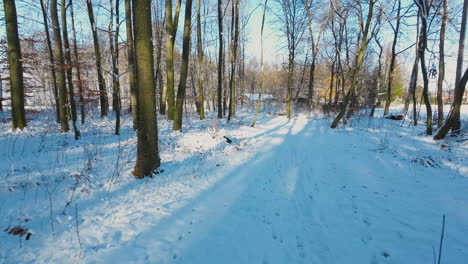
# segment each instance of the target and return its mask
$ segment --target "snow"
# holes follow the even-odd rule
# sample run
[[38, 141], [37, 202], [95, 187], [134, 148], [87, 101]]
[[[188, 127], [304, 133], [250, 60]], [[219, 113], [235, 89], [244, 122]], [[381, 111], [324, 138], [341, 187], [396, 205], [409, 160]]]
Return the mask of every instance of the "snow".
[[[185, 123], [183, 132], [171, 133], [171, 123], [159, 118], [162, 172], [152, 178], [136, 180], [131, 176], [136, 150], [136, 138], [132, 128], [131, 115], [124, 115], [120, 137], [113, 135], [113, 118], [91, 120], [81, 127], [82, 139], [74, 142], [72, 133], [60, 134], [52, 112], [30, 115], [33, 120], [25, 132], [11, 131], [8, 122], [0, 124], [0, 263], [315, 263], [433, 263], [433, 251], [437, 256], [442, 223], [442, 214], [446, 215], [442, 263], [464, 263], [468, 257], [468, 148], [466, 141], [450, 139], [437, 142], [424, 135], [425, 126], [401, 126], [401, 122], [379, 118], [356, 117], [337, 129], [330, 129], [331, 117], [298, 115], [289, 120], [282, 116], [261, 113], [255, 127], [249, 127], [253, 111], [240, 111], [230, 124], [216, 120], [215, 113], [209, 113], [207, 120], [198, 121], [194, 115]], [[15, 226], [26, 228], [32, 234], [29, 240], [2, 231]], [[231, 144], [226, 143], [225, 136], [233, 140]], [[0, 121], [9, 116], [0, 113]]]

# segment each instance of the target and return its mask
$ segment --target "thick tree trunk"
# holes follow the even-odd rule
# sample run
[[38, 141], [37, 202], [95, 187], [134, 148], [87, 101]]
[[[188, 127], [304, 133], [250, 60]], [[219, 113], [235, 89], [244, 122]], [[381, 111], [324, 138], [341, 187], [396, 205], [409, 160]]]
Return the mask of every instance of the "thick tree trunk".
[[160, 163], [158, 148], [158, 135], [155, 102], [153, 51], [152, 38], [151, 9], [151, 0], [134, 0], [133, 14], [139, 14], [133, 16], [135, 45], [136, 72], [138, 103], [138, 125], [137, 136], [138, 140], [137, 147], [137, 158], [133, 173], [136, 177], [141, 179], [146, 176], [151, 176], [155, 169], [159, 167]]
[[179, 131], [182, 129], [182, 125], [183, 107], [185, 99], [186, 88], [186, 84], [188, 72], [190, 47], [191, 20], [192, 6], [192, 0], [187, 0], [185, 7], [185, 18], [183, 39], [182, 60], [179, 85], [177, 93], [177, 98], [174, 118], [173, 127], [173, 131]]
[[4, 6], [6, 27], [8, 51], [8, 62], [10, 74], [11, 100], [12, 124], [12, 128], [14, 129], [18, 128], [22, 130], [26, 125], [24, 102], [24, 89], [23, 74], [22, 61], [18, 28], [16, 8], [14, 0], [4, 0]]
[[64, 0], [61, 0], [61, 16], [62, 30], [64, 49], [64, 58], [66, 73], [66, 77], [68, 85], [68, 92], [71, 114], [72, 124], [76, 141], [80, 138], [80, 132], [76, 125], [77, 117], [76, 104], [74, 94], [73, 76], [72, 69], [72, 64], [70, 46], [68, 37], [67, 20], [66, 21], [67, 15], [66, 13], [67, 5]]
[[74, 13], [73, 4], [72, 0], [70, 0], [70, 9], [72, 22], [73, 42], [73, 50], [75, 62], [76, 76], [79, 95], [80, 101], [80, 108], [81, 124], [84, 124], [85, 120], [85, 110], [84, 93], [83, 82], [81, 78], [81, 69], [79, 61], [77, 42], [77, 36], [75, 26]]
[[107, 116], [108, 108], [108, 99], [107, 92], [103, 75], [103, 71], [102, 67], [101, 56], [99, 41], [97, 30], [97, 27], [95, 23], [94, 13], [92, 4], [92, 0], [86, 0], [89, 19], [91, 27], [93, 38], [94, 45], [95, 59], [97, 73], [100, 96], [101, 112], [101, 117]]
[[224, 41], [223, 28], [222, 4], [222, 0], [218, 0], [218, 36], [219, 40], [218, 65], [218, 76], [217, 97], [217, 103], [218, 113], [217, 117], [222, 119], [223, 115], [223, 109], [222, 100], [223, 96], [222, 91], [223, 91], [222, 87], [223, 79], [223, 52], [223, 45]]
[[52, 80], [52, 85], [55, 104], [56, 110], [56, 120], [59, 124], [60, 120], [60, 111], [57, 84], [57, 80], [56, 76], [55, 67], [54, 68], [55, 62], [52, 47], [49, 30], [47, 15], [46, 5], [45, 0], [40, 0], [41, 8], [43, 19], [44, 27], [46, 35], [47, 51], [48, 49]]
[[69, 130], [68, 117], [68, 113], [66, 105], [66, 96], [67, 96], [64, 58], [62, 46], [62, 40], [59, 23], [57, 7], [57, 0], [51, 0], [50, 5], [51, 19], [53, 28], [54, 36], [54, 56], [56, 59], [56, 68], [58, 85], [60, 114], [61, 130], [62, 132], [66, 132]]

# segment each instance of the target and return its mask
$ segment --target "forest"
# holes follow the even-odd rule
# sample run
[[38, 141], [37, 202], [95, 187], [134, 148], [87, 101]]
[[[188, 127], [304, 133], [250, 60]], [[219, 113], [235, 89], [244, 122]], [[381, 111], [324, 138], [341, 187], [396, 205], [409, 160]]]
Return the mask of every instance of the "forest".
[[468, 67], [465, 63], [468, 0], [163, 0], [4, 0], [0, 10], [0, 263], [426, 263], [464, 263], [468, 257], [468, 90]]

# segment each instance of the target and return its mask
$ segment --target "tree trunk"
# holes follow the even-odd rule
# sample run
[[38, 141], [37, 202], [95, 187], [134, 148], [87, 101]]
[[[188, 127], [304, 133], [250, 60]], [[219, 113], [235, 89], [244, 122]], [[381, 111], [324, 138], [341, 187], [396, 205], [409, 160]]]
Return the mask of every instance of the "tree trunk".
[[103, 71], [102, 67], [101, 56], [99, 41], [97, 30], [97, 27], [95, 23], [94, 13], [92, 4], [92, 0], [86, 0], [89, 19], [91, 27], [93, 37], [95, 56], [96, 67], [98, 80], [99, 91], [100, 95], [101, 113], [101, 117], [107, 116], [108, 108], [108, 99], [107, 92], [103, 75]]
[[151, 9], [151, 0], [134, 0], [133, 13], [134, 34], [135, 40], [136, 80], [137, 88], [138, 104], [137, 158], [133, 173], [135, 177], [140, 178], [147, 176], [151, 176], [155, 169], [159, 167], [160, 163], [158, 148], [158, 135], [155, 102], [153, 51], [152, 38]]
[[55, 103], [56, 111], [56, 121], [60, 123], [60, 111], [57, 85], [57, 81], [55, 69], [54, 65], [55, 65], [54, 57], [52, 47], [49, 30], [47, 15], [46, 5], [45, 0], [40, 0], [41, 8], [46, 36], [47, 49], [49, 54], [50, 67], [51, 71], [52, 79], [52, 84]]
[[429, 85], [428, 75], [425, 58], [425, 51], [427, 47], [427, 36], [428, 32], [427, 23], [427, 18], [429, 14], [428, 5], [427, 0], [416, 0], [420, 10], [419, 14], [421, 22], [421, 29], [418, 47], [419, 47], [419, 54], [422, 74], [424, 86], [423, 87], [423, 97], [426, 108], [426, 116], [427, 114], [426, 123], [426, 135], [432, 135], [432, 111], [428, 93], [428, 83]]
[[458, 133], [461, 127], [460, 118], [460, 110], [465, 90], [465, 87], [468, 80], [468, 68], [461, 78], [461, 68], [463, 64], [463, 57], [466, 28], [467, 17], [468, 9], [468, 0], [464, 0], [462, 19], [460, 35], [459, 42], [457, 62], [456, 77], [455, 83], [456, 83], [455, 91], [454, 100], [450, 114], [444, 124], [433, 139], [443, 139], [450, 130], [452, 130], [452, 133]]
[[[120, 1], [116, 0], [114, 9], [114, 4], [113, 0], [110, 0], [110, 21], [108, 29], [109, 39], [109, 43], [111, 56], [112, 66], [112, 83], [113, 89], [112, 104], [116, 119], [115, 124], [115, 135], [120, 135], [120, 91], [119, 70], [118, 66], [119, 50], [119, 44], [118, 40], [119, 34], [119, 2]], [[115, 9], [115, 32], [114, 29], [114, 11]]]
[[454, 122], [459, 121], [459, 118], [457, 121], [457, 119], [460, 115], [460, 109], [462, 104], [462, 100], [465, 89], [468, 79], [468, 67], [465, 71], [463, 76], [459, 82], [456, 88], [456, 93], [453, 106], [449, 116], [442, 127], [434, 137], [435, 140], [439, 140], [444, 138], [452, 128], [452, 132], [459, 132], [456, 130], [454, 130]]
[[260, 36], [261, 44], [261, 66], [260, 64], [261, 69], [259, 85], [259, 94], [256, 106], [256, 108], [253, 120], [250, 127], [254, 127], [257, 119], [261, 104], [261, 97], [263, 90], [264, 73], [264, 69], [263, 62], [264, 64], [263, 51], [263, 34], [265, 18], [268, 0], [265, 0], [263, 13], [262, 20]]
[[439, 72], [437, 84], [437, 94], [438, 114], [438, 118], [437, 122], [439, 129], [443, 124], [444, 120], [443, 101], [443, 84], [445, 76], [445, 52], [444, 50], [446, 26], [448, 18], [448, 0], [443, 0], [443, 7], [444, 11], [443, 12], [440, 32], [439, 39]]
[[[464, 52], [465, 41], [466, 27], [467, 20], [468, 4], [468, 0], [464, 0], [461, 27], [459, 42], [456, 73], [455, 87], [460, 87], [458, 84], [460, 81], [462, 71]], [[452, 126], [452, 131], [459, 131], [461, 126], [460, 117], [460, 113], [458, 110], [458, 112], [454, 118], [454, 120]], [[463, 97], [463, 93], [459, 94], [456, 93], [460, 91], [456, 91], [455, 96]], [[460, 103], [462, 98], [460, 98]], [[454, 98], [454, 102], [455, 104], [455, 100]]]
[[222, 0], [218, 0], [218, 29], [219, 35], [218, 33], [219, 42], [218, 63], [218, 84], [217, 91], [218, 113], [217, 117], [222, 119], [223, 115], [223, 109], [222, 100], [223, 96], [222, 94], [223, 88], [222, 90], [223, 74], [223, 52], [223, 45], [224, 41], [223, 28], [222, 4]]
[[73, 80], [72, 65], [70, 47], [68, 36], [67, 21], [66, 22], [67, 15], [66, 13], [67, 5], [64, 0], [61, 0], [61, 16], [62, 30], [64, 49], [64, 58], [66, 73], [66, 77], [68, 85], [68, 92], [71, 114], [71, 118], [74, 132], [75, 140], [78, 140], [80, 137], [80, 132], [76, 125], [77, 117], [76, 104], [74, 96], [74, 89]]
[[204, 107], [204, 102], [203, 79], [203, 46], [201, 28], [201, 0], [197, 0], [197, 42], [198, 64], [198, 112], [200, 117], [200, 121], [204, 119], [205, 112]]
[[236, 103], [236, 76], [237, 54], [238, 49], [239, 29], [239, 0], [236, 0], [231, 3], [233, 3], [234, 35], [232, 40], [231, 53], [231, 67], [230, 90], [230, 94], [229, 109], [227, 122], [230, 122], [231, 117], [235, 115]]
[[66, 133], [69, 129], [67, 108], [66, 105], [66, 96], [67, 96], [64, 58], [62, 47], [62, 40], [61, 36], [58, 16], [57, 5], [57, 0], [51, 0], [50, 5], [51, 19], [53, 28], [54, 38], [54, 56], [56, 59], [56, 68], [58, 85], [59, 99], [60, 116], [61, 126], [61, 131]]
[[132, 0], [125, 0], [126, 31], [127, 37], [126, 41], [127, 51], [128, 74], [130, 93], [130, 104], [132, 113], [133, 121], [133, 129], [136, 130], [138, 126], [138, 119], [137, 94], [137, 90], [135, 68], [134, 46], [133, 33], [132, 4]]
[[75, 62], [76, 74], [78, 89], [80, 101], [80, 106], [81, 124], [84, 124], [85, 120], [85, 108], [84, 95], [83, 82], [81, 78], [81, 70], [79, 60], [77, 44], [77, 36], [75, 26], [74, 13], [73, 4], [72, 0], [70, 0], [70, 9], [72, 22], [73, 42], [73, 49]]
[[191, 19], [192, 7], [192, 0], [187, 0], [185, 7], [185, 18], [183, 39], [182, 60], [179, 85], [177, 93], [177, 98], [174, 118], [173, 127], [173, 131], [180, 131], [182, 128], [182, 123], [183, 107], [185, 98], [186, 88], [186, 82], [188, 73], [190, 46]]
[[12, 128], [14, 129], [18, 128], [22, 130], [26, 125], [24, 102], [24, 89], [23, 74], [22, 61], [18, 28], [16, 8], [14, 0], [4, 0], [4, 6], [6, 27], [8, 50], [8, 62], [10, 74], [10, 81], [12, 121]]
[[[172, 0], [165, 0], [166, 8], [166, 47], [166, 75], [167, 103], [167, 111], [169, 120], [174, 120], [175, 104], [174, 78], [174, 48], [176, 36], [177, 31], [181, 0], [178, 0], [177, 3], [174, 18], [172, 12]], [[161, 106], [165, 108], [165, 104]]]

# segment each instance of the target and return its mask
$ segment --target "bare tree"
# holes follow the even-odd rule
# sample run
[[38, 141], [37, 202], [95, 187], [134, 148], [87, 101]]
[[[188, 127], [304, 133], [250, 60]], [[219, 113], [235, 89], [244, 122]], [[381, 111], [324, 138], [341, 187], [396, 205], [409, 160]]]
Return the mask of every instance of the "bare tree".
[[100, 96], [101, 112], [101, 117], [107, 116], [108, 108], [108, 99], [107, 92], [103, 75], [102, 62], [98, 35], [97, 31], [97, 27], [95, 22], [94, 13], [92, 2], [92, 0], [86, 0], [88, 15], [91, 27], [93, 38], [94, 46], [95, 60], [98, 80], [98, 84]]
[[370, 28], [372, 21], [375, 0], [370, 0], [369, 2], [367, 18], [365, 24], [363, 19], [362, 8], [360, 2], [357, 2], [359, 9], [358, 15], [359, 19], [359, 25], [360, 31], [362, 35], [358, 48], [352, 74], [351, 85], [345, 97], [339, 113], [332, 123], [331, 128], [336, 128], [338, 124], [345, 114], [349, 105], [351, 97], [353, 97], [356, 89], [358, 77], [359, 75], [366, 51], [368, 43], [368, 36]]

